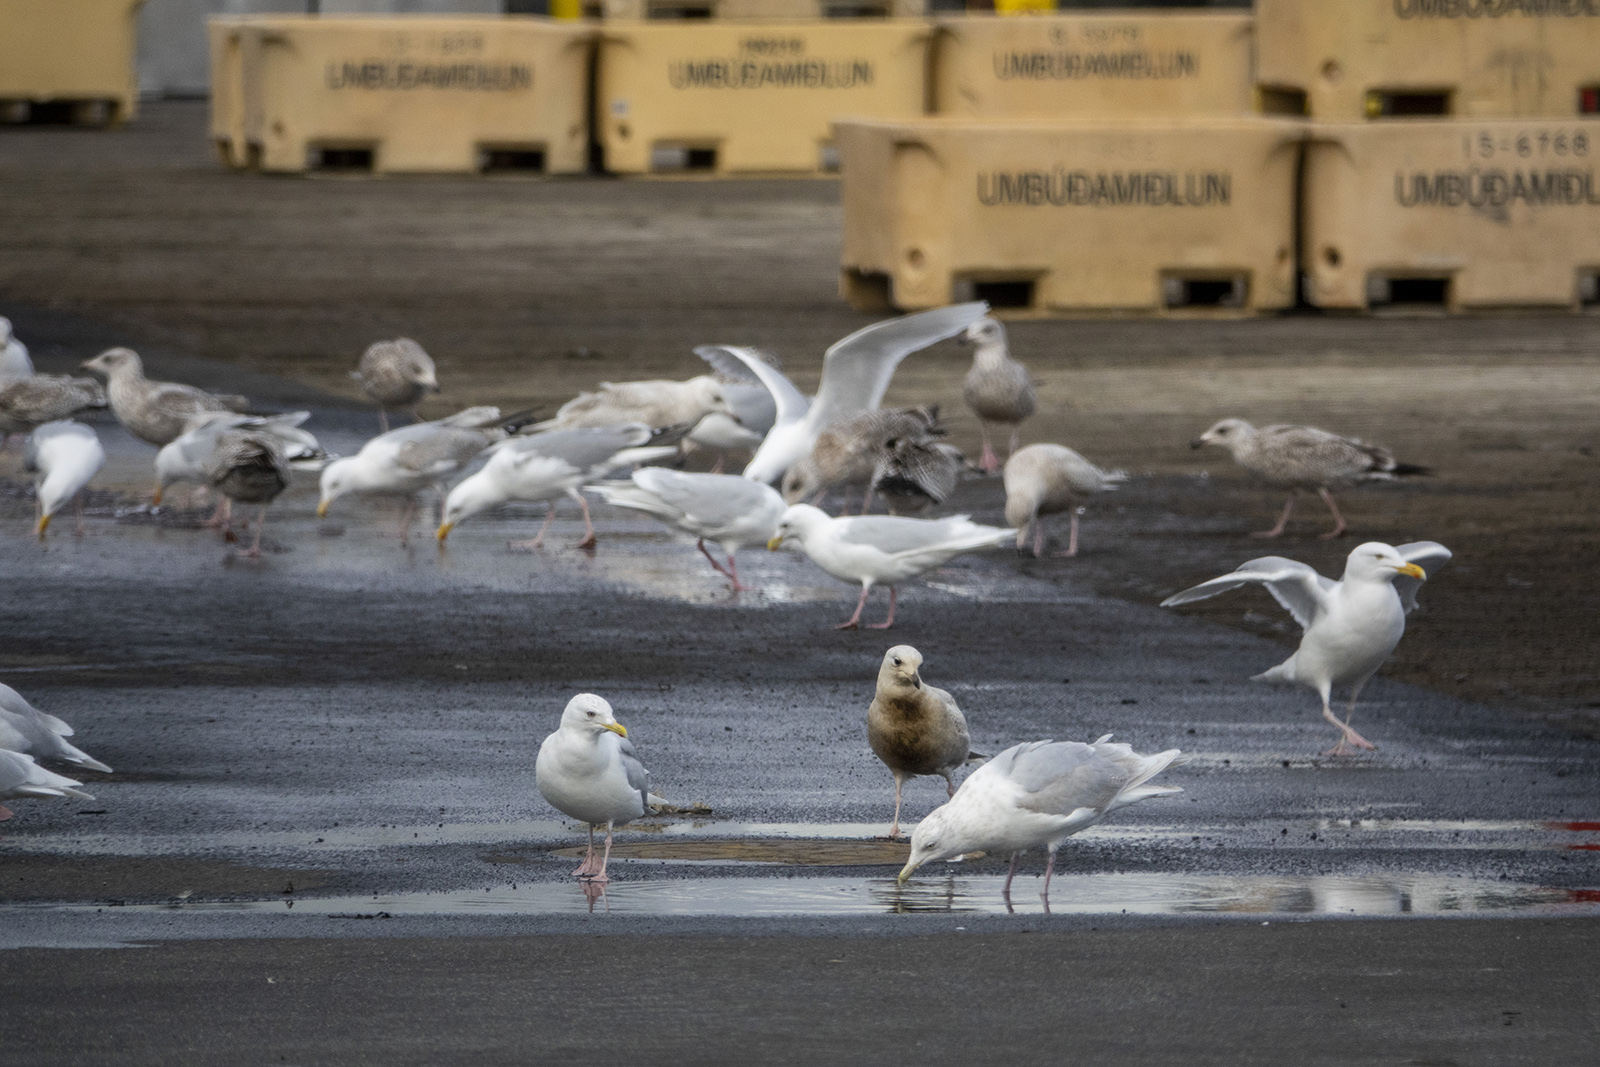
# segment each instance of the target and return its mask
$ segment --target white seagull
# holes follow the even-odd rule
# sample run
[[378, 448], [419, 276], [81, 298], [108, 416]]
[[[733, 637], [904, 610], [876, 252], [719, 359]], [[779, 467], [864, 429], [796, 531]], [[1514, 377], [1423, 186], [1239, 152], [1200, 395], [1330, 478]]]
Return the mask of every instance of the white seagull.
[[[584, 487], [601, 495], [608, 504], [642, 511], [690, 535], [713, 568], [730, 579], [735, 592], [747, 590], [737, 576], [736, 552], [746, 545], [766, 543], [773, 535], [786, 506], [782, 497], [769, 486], [732, 475], [689, 473], [651, 466], [634, 472], [630, 482], [600, 483]], [[726, 567], [719, 563], [704, 546], [707, 539], [719, 544], [727, 560]]]
[[[606, 871], [614, 828], [638, 818], [648, 810], [650, 775], [639, 760], [623, 726], [616, 721], [609, 703], [595, 694], [579, 694], [566, 704], [559, 729], [543, 740], [536, 760], [536, 784], [543, 798], [560, 812], [589, 825], [588, 851], [582, 864], [574, 872], [574, 876], [602, 883], [609, 881]], [[597, 861], [594, 844], [595, 826], [606, 826], [605, 850]]]
[[863, 590], [852, 617], [835, 628], [856, 629], [872, 586], [880, 582], [890, 587], [889, 611], [885, 621], [868, 628], [887, 629], [894, 623], [897, 583], [937, 568], [963, 552], [1000, 545], [1016, 537], [1016, 530], [977, 525], [966, 514], [933, 520], [894, 516], [863, 516], [831, 518], [811, 504], [795, 504], [786, 509], [768, 546], [773, 551], [793, 542], [820, 568], [842, 581], [860, 581]]
[[65, 741], [75, 733], [68, 724], [35, 708], [13, 688], [0, 683], [0, 749], [26, 754], [38, 759], [57, 759], [98, 771], [110, 773], [112, 768]]
[[[0, 748], [0, 801], [17, 798], [41, 798], [70, 796], [91, 800], [96, 798], [78, 789], [82, 783], [42, 768], [28, 755]], [[0, 821], [11, 818], [14, 813], [0, 804]]]
[[973, 852], [1010, 853], [1011, 863], [1002, 893], [1007, 903], [1020, 852], [1042, 845], [1049, 851], [1042, 896], [1046, 904], [1057, 851], [1067, 838], [1099, 822], [1112, 812], [1146, 799], [1182, 793], [1181, 787], [1145, 784], [1180, 758], [1177, 748], [1145, 757], [1126, 744], [1111, 744], [1109, 733], [1092, 744], [1045, 741], [1025, 743], [1008, 748], [969, 775], [950, 801], [933, 811], [912, 832], [910, 859], [897, 877], [903, 884], [921, 864]]
[[[1323, 717], [1341, 731], [1339, 743], [1325, 754], [1345, 755], [1349, 745], [1374, 751], [1376, 747], [1348, 725], [1360, 690], [1394, 650], [1405, 631], [1405, 616], [1417, 607], [1416, 594], [1420, 585], [1452, 558], [1451, 552], [1436, 542], [1415, 542], [1396, 547], [1373, 541], [1356, 548], [1349, 555], [1341, 581], [1328, 580], [1306, 564], [1282, 557], [1264, 557], [1246, 562], [1231, 573], [1190, 588], [1162, 601], [1164, 608], [1194, 602], [1251, 583], [1261, 583], [1305, 630], [1299, 648], [1289, 659], [1251, 680], [1297, 683], [1315, 689], [1321, 696]], [[1341, 722], [1329, 706], [1332, 688], [1349, 686], [1349, 705], [1345, 719]]]
[[0, 315], [0, 382], [30, 377], [35, 373], [27, 348], [14, 334], [11, 321]]
[[24, 468], [34, 474], [39, 513], [37, 533], [42, 541], [53, 515], [69, 501], [74, 502], [77, 520], [76, 534], [84, 534], [82, 492], [106, 462], [106, 454], [94, 430], [73, 421], [58, 421], [41, 425], [31, 433], [26, 442]]
[[752, 349], [721, 345], [701, 346], [694, 351], [718, 369], [741, 363], [771, 392], [776, 406], [776, 420], [742, 476], [769, 484], [780, 478], [794, 464], [809, 455], [818, 435], [828, 427], [878, 407], [898, 364], [910, 354], [958, 334], [987, 313], [987, 303], [977, 302], [945, 307], [875, 323], [835, 343], [825, 352], [821, 380], [816, 398], [809, 402], [787, 378]]

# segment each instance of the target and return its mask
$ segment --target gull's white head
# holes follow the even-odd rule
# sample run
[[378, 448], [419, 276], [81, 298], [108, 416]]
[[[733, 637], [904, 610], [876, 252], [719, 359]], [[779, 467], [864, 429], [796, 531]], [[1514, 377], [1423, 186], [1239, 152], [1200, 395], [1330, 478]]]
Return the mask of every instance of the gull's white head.
[[114, 347], [81, 364], [82, 369], [105, 374], [109, 379], [119, 373], [125, 373], [138, 376], [143, 374], [142, 360], [133, 350], [123, 347]]
[[738, 424], [739, 419], [729, 403], [722, 384], [714, 376], [704, 375], [692, 379], [690, 384], [694, 387], [694, 394], [704, 414], [718, 413], [728, 417]]
[[1189, 444], [1195, 450], [1209, 444], [1224, 447], [1233, 452], [1243, 443], [1253, 438], [1256, 432], [1254, 427], [1246, 421], [1238, 418], [1228, 418], [1218, 422]]
[[920, 866], [926, 863], [959, 855], [969, 851], [957, 832], [952, 818], [951, 805], [947, 803], [931, 812], [917, 825], [911, 836], [911, 853], [907, 863], [897, 876], [897, 881], [903, 885]]
[[325, 517], [329, 507], [334, 500], [345, 493], [359, 488], [361, 483], [356, 457], [345, 457], [330, 462], [323, 470], [320, 477], [320, 498], [317, 510], [318, 518]]
[[[508, 497], [495, 480], [488, 464], [483, 469], [465, 479], [453, 488], [446, 498], [443, 521], [437, 532], [437, 540], [444, 542], [454, 525], [473, 514], [506, 501]], [[503, 455], [508, 453], [499, 453], [491, 459], [491, 465]]]
[[0, 346], [8, 344], [14, 335], [11, 321], [4, 316], [0, 316]]
[[831, 521], [828, 516], [817, 507], [807, 504], [795, 504], [788, 507], [780, 518], [773, 536], [768, 541], [768, 549], [775, 551], [788, 544], [796, 542], [803, 543], [812, 532]]
[[961, 343], [982, 349], [1005, 348], [1007, 339], [1005, 329], [999, 321], [989, 317], [985, 317], [969, 325], [960, 336]]
[[885, 654], [881, 664], [878, 679], [878, 688], [905, 687], [920, 689], [922, 684], [919, 671], [923, 658], [920, 652], [910, 645], [898, 645], [889, 649]]
[[1349, 554], [1344, 573], [1344, 580], [1390, 582], [1401, 575], [1426, 581], [1426, 572], [1420, 567], [1405, 560], [1393, 546], [1378, 542], [1369, 542], [1359, 546]]
[[563, 711], [560, 728], [564, 731], [575, 732], [593, 739], [608, 731], [627, 738], [627, 729], [616, 721], [611, 705], [605, 699], [593, 694], [579, 694], [571, 699]]

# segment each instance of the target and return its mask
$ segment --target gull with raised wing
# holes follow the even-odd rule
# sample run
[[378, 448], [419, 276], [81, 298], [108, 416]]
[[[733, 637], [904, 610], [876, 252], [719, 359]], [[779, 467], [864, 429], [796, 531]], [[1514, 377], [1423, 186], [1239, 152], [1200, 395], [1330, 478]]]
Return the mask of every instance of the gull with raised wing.
[[1330, 491], [1370, 481], [1391, 481], [1401, 477], [1432, 473], [1427, 467], [1397, 462], [1389, 449], [1308, 426], [1274, 425], [1258, 429], [1244, 420], [1230, 417], [1217, 423], [1190, 444], [1194, 450], [1213, 444], [1227, 449], [1237, 464], [1273, 487], [1288, 490], [1290, 495], [1276, 526], [1251, 535], [1269, 539], [1283, 534], [1299, 492], [1316, 491], [1335, 519], [1335, 528], [1319, 536], [1324, 540], [1341, 536], [1349, 529]]
[[11, 686], [0, 684], [0, 749], [26, 754], [37, 760], [51, 759], [64, 761], [97, 771], [111, 773], [111, 767], [95, 759], [65, 740], [74, 735], [73, 729], [61, 719], [37, 710]]
[[1093, 743], [1037, 741], [1009, 747], [969, 775], [949, 802], [929, 814], [912, 833], [910, 859], [897, 877], [904, 884], [921, 864], [975, 852], [1010, 854], [1010, 865], [1002, 893], [1007, 903], [1020, 854], [1030, 848], [1046, 847], [1048, 857], [1041, 897], [1047, 902], [1057, 851], [1067, 838], [1096, 824], [1115, 811], [1146, 799], [1182, 793], [1181, 787], [1148, 785], [1149, 780], [1181, 759], [1177, 748], [1148, 756], [1137, 754], [1128, 744], [1111, 744], [1109, 733]]
[[106, 454], [94, 430], [73, 421], [58, 421], [41, 425], [28, 436], [25, 449], [24, 469], [33, 474], [39, 512], [37, 535], [43, 541], [52, 517], [66, 503], [73, 502], [77, 520], [76, 535], [84, 534], [82, 495], [89, 482], [106, 463]]
[[387, 410], [391, 408], [409, 409], [416, 422], [422, 422], [417, 406], [429, 395], [439, 391], [434, 362], [420, 344], [409, 338], [401, 338], [376, 342], [368, 347], [360, 358], [357, 370], [350, 375], [359, 381], [363, 391], [379, 405], [381, 432], [389, 432]]
[[[1307, 564], [1282, 557], [1266, 557], [1248, 561], [1231, 573], [1190, 588], [1161, 602], [1164, 608], [1205, 599], [1248, 584], [1261, 584], [1305, 630], [1297, 651], [1281, 664], [1251, 680], [1295, 683], [1314, 689], [1321, 696], [1323, 718], [1340, 730], [1340, 740], [1326, 755], [1346, 755], [1350, 746], [1371, 750], [1377, 747], [1351, 728], [1349, 721], [1361, 688], [1390, 656], [1404, 633], [1406, 615], [1416, 608], [1418, 587], [1451, 559], [1451, 552], [1436, 542], [1414, 542], [1397, 547], [1369, 541], [1350, 552], [1340, 581], [1323, 577]], [[1342, 722], [1330, 708], [1331, 691], [1337, 687], [1349, 687], [1349, 706]]]
[[872, 324], [835, 343], [825, 353], [820, 385], [815, 400], [808, 401], [786, 376], [766, 363], [754, 349], [720, 345], [702, 346], [695, 351], [719, 369], [727, 359], [743, 363], [770, 390], [776, 405], [776, 421], [742, 475], [769, 484], [779, 480], [789, 468], [810, 454], [819, 433], [831, 426], [878, 407], [901, 360], [937, 342], [955, 336], [987, 313], [987, 303], [973, 302], [917, 313]]
[[[624, 727], [616, 721], [611, 704], [595, 694], [579, 694], [570, 700], [563, 712], [559, 728], [543, 740], [536, 761], [536, 784], [542, 796], [552, 807], [588, 826], [588, 849], [583, 863], [572, 873], [579, 878], [601, 883], [609, 881], [606, 871], [615, 828], [644, 815], [650, 803], [650, 774], [641, 763]], [[604, 825], [606, 832], [603, 855], [596, 855], [594, 838], [596, 827]]]
[[884, 583], [891, 589], [887, 619], [868, 628], [887, 629], [894, 623], [897, 584], [937, 568], [961, 553], [1002, 544], [1014, 538], [1016, 531], [977, 524], [964, 515], [932, 520], [893, 516], [859, 516], [834, 519], [810, 504], [795, 504], [786, 509], [768, 546], [772, 551], [793, 543], [829, 575], [844, 581], [859, 581], [863, 589], [852, 617], [835, 628], [856, 629], [873, 584]]
[[849, 489], [858, 485], [863, 491], [862, 514], [870, 507], [873, 481], [880, 465], [887, 458], [891, 442], [906, 439], [926, 441], [943, 432], [938, 426], [938, 407], [930, 406], [869, 411], [826, 428], [817, 437], [809, 454], [790, 467], [783, 476], [781, 486], [785, 501], [819, 503], [829, 490], [843, 485], [846, 492], [844, 511], [848, 509]]
[[[689, 535], [714, 569], [731, 580], [734, 593], [747, 590], [737, 575], [736, 554], [743, 546], [765, 544], [773, 535], [786, 504], [772, 487], [733, 475], [690, 473], [650, 466], [634, 472], [629, 482], [601, 483], [585, 486], [612, 505], [642, 511]], [[705, 546], [707, 539], [721, 546], [727, 565], [720, 564]]]
[[211, 411], [245, 411], [249, 401], [242, 396], [212, 394], [191, 385], [150, 380], [145, 377], [141, 358], [133, 350], [119, 347], [110, 349], [83, 363], [81, 368], [106, 375], [106, 392], [112, 412], [134, 435], [158, 447], [169, 443], [185, 431], [192, 416]]

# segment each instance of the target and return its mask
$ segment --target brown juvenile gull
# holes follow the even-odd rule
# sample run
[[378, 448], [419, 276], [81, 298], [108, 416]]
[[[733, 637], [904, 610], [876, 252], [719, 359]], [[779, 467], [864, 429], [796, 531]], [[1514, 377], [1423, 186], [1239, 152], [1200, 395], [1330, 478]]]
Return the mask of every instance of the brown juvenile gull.
[[887, 440], [873, 477], [870, 489], [882, 495], [894, 515], [917, 514], [944, 503], [955, 490], [966, 463], [966, 456], [956, 446], [926, 438], [904, 436]]
[[206, 465], [207, 483], [232, 502], [260, 505], [254, 540], [244, 555], [258, 559], [267, 506], [288, 487], [292, 470], [283, 450], [283, 441], [279, 436], [266, 429], [227, 429], [216, 436], [214, 449]]
[[946, 779], [948, 796], [954, 796], [953, 772], [963, 764], [987, 758], [972, 751], [966, 720], [949, 692], [925, 684], [918, 673], [924, 657], [910, 645], [897, 645], [886, 651], [879, 671], [875, 695], [867, 714], [869, 746], [893, 774], [895, 785], [895, 811], [888, 838], [900, 836], [898, 821], [902, 803], [903, 782], [916, 776], [935, 775]]
[[781, 482], [782, 495], [789, 504], [809, 499], [817, 501], [830, 490], [841, 486], [845, 488], [847, 510], [849, 489], [859, 485], [865, 490], [862, 513], [866, 513], [871, 501], [871, 485], [889, 441], [906, 437], [922, 440], [937, 434], [938, 407], [930, 406], [869, 411], [822, 430], [807, 455], [789, 468]]
[[714, 413], [737, 418], [725, 395], [723, 384], [708, 374], [684, 381], [656, 380], [615, 383], [602, 382], [596, 391], [583, 393], [561, 407], [554, 418], [535, 425], [533, 429], [543, 431], [559, 429], [600, 428], [631, 423], [641, 423], [652, 429], [674, 426], [693, 426], [706, 416]]
[[983, 444], [980, 466], [989, 475], [1000, 469], [1000, 464], [992, 446], [989, 423], [1012, 427], [1008, 455], [1017, 451], [1021, 423], [1035, 413], [1036, 401], [1034, 385], [1025, 366], [1010, 357], [1004, 327], [993, 318], [985, 318], [969, 326], [961, 340], [975, 347], [973, 364], [965, 379], [963, 396], [968, 406], [979, 418]]
[[1316, 490], [1329, 509], [1336, 523], [1334, 529], [1319, 536], [1324, 539], [1340, 537], [1348, 528], [1329, 490], [1374, 480], [1394, 480], [1399, 477], [1430, 474], [1429, 468], [1398, 462], [1386, 448], [1311, 427], [1295, 425], [1273, 425], [1258, 429], [1240, 418], [1223, 419], [1190, 444], [1193, 449], [1212, 443], [1228, 449], [1236, 463], [1274, 487], [1291, 491], [1276, 527], [1251, 536], [1269, 538], [1282, 535], [1299, 492]]
[[1018, 529], [1017, 548], [1025, 546], [1028, 525], [1033, 525], [1035, 558], [1042, 555], [1044, 541], [1043, 516], [1067, 511], [1071, 515], [1068, 549], [1056, 555], [1071, 557], [1077, 555], [1080, 505], [1095, 494], [1116, 489], [1127, 477], [1122, 471], [1103, 471], [1072, 449], [1057, 444], [1039, 443], [1017, 450], [1005, 464], [1003, 478], [1006, 494], [1005, 513], [1007, 524]]
[[105, 391], [97, 380], [56, 375], [34, 375], [0, 383], [0, 437], [14, 433], [28, 433], [44, 423], [68, 419], [83, 410], [108, 406]]
[[140, 357], [131, 349], [114, 347], [81, 365], [85, 369], [107, 376], [107, 394], [112, 412], [134, 435], [154, 445], [164, 446], [186, 431], [190, 416], [211, 411], [244, 411], [248, 406], [248, 399], [234, 395], [215, 395], [190, 385], [152, 381], [145, 377]]
[[394, 340], [376, 342], [367, 348], [359, 360], [358, 370], [350, 375], [360, 381], [363, 391], [379, 405], [381, 432], [388, 432], [387, 408], [407, 408], [417, 422], [423, 421], [417, 409], [419, 404], [428, 394], [439, 392], [435, 364], [420, 344], [409, 338], [402, 337]]

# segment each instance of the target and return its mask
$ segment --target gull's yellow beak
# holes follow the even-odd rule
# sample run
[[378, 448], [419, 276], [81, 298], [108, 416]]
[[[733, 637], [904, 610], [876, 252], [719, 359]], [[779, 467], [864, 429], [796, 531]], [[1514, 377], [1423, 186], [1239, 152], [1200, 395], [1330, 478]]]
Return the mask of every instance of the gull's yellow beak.
[[439, 527], [436, 535], [439, 542], [444, 542], [455, 524], [452, 522], [446, 522]]
[[601, 724], [605, 729], [615, 733], [625, 738], [628, 736], [627, 729], [619, 723], [613, 722]]
[[915, 866], [912, 862], [908, 862], [906, 866], [901, 870], [897, 876], [897, 883], [901, 885], [908, 881], [914, 872]]
[[767, 541], [767, 548], [771, 551], [776, 551], [780, 549], [783, 543], [783, 537], [780, 535], [775, 535]]
[[159, 506], [163, 498], [163, 488], [159, 486], [154, 490], [152, 497], [152, 506]]
[[325, 517], [329, 507], [330, 501], [324, 500], [319, 503], [316, 512], [318, 518], [323, 518]]
[[46, 535], [46, 531], [52, 516], [48, 515], [44, 515], [39, 520], [37, 526], [37, 534], [40, 539], [44, 539]]
[[1404, 575], [1420, 580], [1426, 580], [1427, 576], [1425, 571], [1417, 565], [1409, 563], [1396, 569], [1399, 574]]

